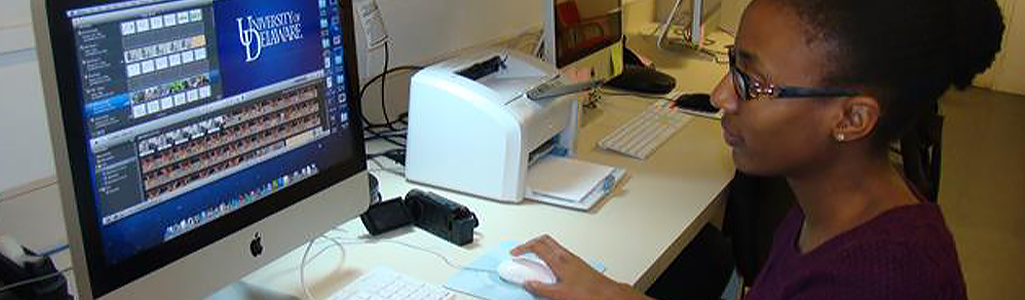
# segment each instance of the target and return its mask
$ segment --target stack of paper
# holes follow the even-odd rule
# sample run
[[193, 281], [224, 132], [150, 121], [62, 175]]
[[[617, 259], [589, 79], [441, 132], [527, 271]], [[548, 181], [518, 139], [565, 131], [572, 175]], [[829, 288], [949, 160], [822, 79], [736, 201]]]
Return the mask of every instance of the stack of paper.
[[548, 156], [541, 159], [531, 166], [528, 172], [527, 179], [526, 198], [537, 201], [582, 210], [588, 210], [606, 195], [612, 191], [618, 181], [624, 177], [625, 170], [573, 159], [555, 156]]

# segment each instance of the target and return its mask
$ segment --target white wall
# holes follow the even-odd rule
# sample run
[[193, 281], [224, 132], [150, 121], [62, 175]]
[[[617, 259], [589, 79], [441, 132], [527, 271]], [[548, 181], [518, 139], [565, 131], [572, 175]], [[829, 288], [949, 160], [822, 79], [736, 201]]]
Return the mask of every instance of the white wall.
[[[458, 50], [511, 38], [529, 29], [540, 28], [542, 13], [542, 0], [377, 0], [392, 42], [389, 47], [391, 51], [390, 65], [422, 65], [434, 62]], [[408, 109], [408, 76], [388, 76], [388, 114], [394, 117]], [[381, 72], [383, 60], [383, 47], [366, 52], [361, 29], [356, 29], [362, 78], [366, 79]], [[375, 123], [383, 120], [380, 110], [379, 86], [370, 88], [364, 102], [364, 108], [369, 118]]]
[[0, 27], [0, 130], [0, 176], [0, 192], [35, 179], [50, 176], [54, 172], [49, 144], [49, 137], [45, 119], [38, 73], [35, 58], [27, 0], [0, 0]]

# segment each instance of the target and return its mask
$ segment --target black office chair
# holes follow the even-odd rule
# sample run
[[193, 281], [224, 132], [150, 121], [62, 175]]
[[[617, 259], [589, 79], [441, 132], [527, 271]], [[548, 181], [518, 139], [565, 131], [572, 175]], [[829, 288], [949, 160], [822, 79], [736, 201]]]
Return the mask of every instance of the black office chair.
[[938, 113], [938, 109], [934, 107], [922, 116], [918, 122], [910, 128], [899, 141], [900, 146], [898, 150], [901, 158], [901, 163], [906, 177], [927, 200], [934, 203], [938, 201], [940, 177], [942, 148], [942, 132], [944, 117]]
[[723, 233], [710, 224], [706, 224], [702, 229], [647, 290], [645, 294], [650, 297], [660, 300], [719, 300], [730, 279], [735, 266], [729, 244]]
[[775, 233], [777, 228], [796, 201], [794, 195], [785, 178], [781, 177], [767, 177], [748, 175], [738, 171], [728, 186], [729, 192], [727, 200], [724, 222], [724, 231], [731, 243], [731, 248], [736, 264], [736, 269], [742, 279], [745, 287], [750, 287], [767, 259], [773, 243]]
[[728, 194], [723, 231], [707, 223], [701, 230], [646, 292], [648, 296], [661, 300], [693, 299], [706, 300], [719, 299], [728, 284], [735, 269], [741, 275], [745, 286], [750, 286], [767, 258], [775, 230], [793, 203], [793, 196], [785, 179], [780, 177], [756, 177], [737, 172], [734, 178], [727, 187]]

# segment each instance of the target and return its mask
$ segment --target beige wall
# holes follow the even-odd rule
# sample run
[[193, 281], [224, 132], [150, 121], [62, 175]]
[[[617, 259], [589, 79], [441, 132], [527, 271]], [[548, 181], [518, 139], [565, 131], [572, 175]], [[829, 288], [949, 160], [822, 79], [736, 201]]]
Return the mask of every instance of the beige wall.
[[[1003, 47], [992, 67], [985, 73], [976, 78], [975, 85], [1004, 92], [1025, 95], [1025, 0], [997, 0], [1003, 10], [1007, 27], [1005, 34]], [[734, 32], [742, 10], [753, 0], [724, 0], [721, 27], [725, 30]]]
[[1005, 37], [1005, 41], [1001, 57], [995, 70], [994, 89], [1001, 91], [1025, 95], [1025, 2], [1018, 0], [1006, 0], [1003, 7], [1006, 18], [1008, 22], [1008, 28]]
[[1019, 94], [1025, 94], [1025, 19], [1025, 4], [1020, 0], [996, 0], [1001, 5], [1007, 26], [1005, 33], [1003, 47], [992, 67], [985, 73], [976, 78], [975, 85], [1000, 91]]

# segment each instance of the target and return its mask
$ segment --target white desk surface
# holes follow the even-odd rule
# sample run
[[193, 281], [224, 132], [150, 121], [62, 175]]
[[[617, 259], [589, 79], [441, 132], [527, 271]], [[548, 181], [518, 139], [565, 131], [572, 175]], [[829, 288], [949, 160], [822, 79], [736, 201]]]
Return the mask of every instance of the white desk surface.
[[[698, 117], [674, 136], [650, 157], [643, 161], [596, 149], [597, 141], [654, 101], [635, 97], [606, 96], [599, 109], [589, 112], [578, 136], [578, 158], [585, 160], [627, 169], [629, 175], [612, 194], [587, 213], [528, 201], [518, 204], [505, 204], [462, 194], [414, 185], [372, 163], [368, 166], [381, 182], [381, 192], [384, 199], [401, 196], [413, 187], [432, 191], [469, 207], [480, 221], [474, 243], [464, 247], [458, 247], [417, 228], [401, 229], [387, 235], [389, 239], [410, 243], [443, 254], [459, 265], [465, 266], [505, 240], [525, 241], [542, 234], [550, 234], [578, 255], [603, 262], [607, 267], [606, 274], [617, 281], [629, 283], [639, 290], [647, 288], [722, 204], [714, 201], [735, 173], [729, 149], [723, 141], [718, 121]], [[431, 283], [442, 284], [459, 271], [434, 255], [391, 243], [345, 245], [344, 254], [336, 249], [328, 250], [308, 264], [306, 272], [307, 282], [316, 298], [326, 298], [375, 266], [387, 266], [397, 271]], [[651, 39], [635, 37], [630, 46], [659, 62], [660, 69], [677, 77], [677, 90], [687, 92], [709, 92], [725, 72], [725, 66], [655, 49]], [[297, 270], [305, 247], [301, 247], [248, 277], [244, 280], [296, 295], [304, 295]], [[365, 230], [358, 219], [340, 226], [346, 232], [337, 231], [327, 235], [353, 237], [364, 234]], [[333, 244], [322, 240], [315, 244], [313, 254], [324, 248], [334, 248]], [[370, 153], [381, 149], [381, 145], [372, 143]], [[460, 294], [460, 298], [469, 300], [473, 297]]]

